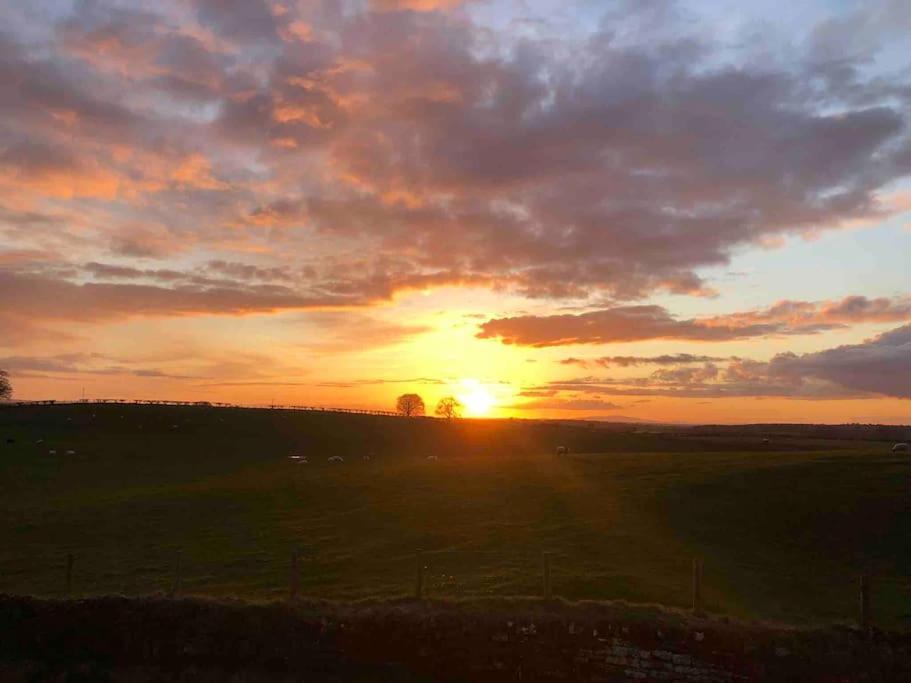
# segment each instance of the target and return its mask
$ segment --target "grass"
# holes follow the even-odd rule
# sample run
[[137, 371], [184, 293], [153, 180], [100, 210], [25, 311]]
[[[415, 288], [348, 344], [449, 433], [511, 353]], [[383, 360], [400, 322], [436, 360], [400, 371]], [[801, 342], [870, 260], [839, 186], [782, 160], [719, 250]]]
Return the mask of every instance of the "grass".
[[[119, 593], [141, 595], [170, 589], [179, 555], [185, 593], [267, 600], [286, 596], [291, 552], [303, 548], [301, 592], [318, 598], [345, 599], [407, 595], [415, 589], [416, 549], [423, 549], [428, 597], [532, 596], [540, 591], [541, 551], [552, 551], [554, 593], [569, 599], [616, 599], [681, 607], [689, 603], [691, 558], [704, 557], [707, 607], [736, 616], [805, 624], [853, 619], [857, 602], [856, 577], [865, 568], [875, 576], [874, 607], [878, 624], [901, 628], [911, 614], [911, 477], [911, 460], [890, 455], [888, 444], [790, 439], [763, 446], [758, 438], [694, 438], [509, 421], [442, 421], [189, 407], [88, 405], [4, 408], [0, 418], [0, 592], [62, 596], [66, 553], [76, 554], [74, 590], [82, 594]], [[558, 443], [589, 454], [562, 458], [552, 455]], [[309, 455], [311, 465], [295, 465], [286, 456], [295, 450]], [[325, 458], [336, 453], [347, 457], [344, 465], [329, 465]]]

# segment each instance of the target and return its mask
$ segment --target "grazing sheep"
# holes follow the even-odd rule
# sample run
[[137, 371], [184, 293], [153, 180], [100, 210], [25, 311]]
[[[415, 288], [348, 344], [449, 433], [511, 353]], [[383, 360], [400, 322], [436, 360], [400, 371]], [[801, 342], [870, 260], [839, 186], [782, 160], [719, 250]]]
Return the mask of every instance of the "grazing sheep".
[[438, 460], [438, 456], [434, 455], [431, 455], [427, 456], [426, 460], [431, 461], [436, 461]]
[[567, 447], [563, 446], [558, 446], [556, 449], [556, 455], [559, 456], [564, 456], [568, 454], [568, 450]]
[[56, 455], [57, 453], [57, 451], [55, 450], [49, 450], [48, 454], [51, 455]]
[[763, 438], [762, 440], [762, 444], [765, 445], [769, 445], [770, 443], [770, 439], [768, 438]]
[[903, 452], [907, 452], [909, 449], [909, 445], [906, 443], [896, 443], [892, 448], [893, 453]]
[[333, 463], [343, 463], [344, 459], [340, 456], [335, 455], [337, 456], [332, 456], [328, 458], [328, 462]]
[[77, 451], [73, 450], [66, 450], [66, 455], [75, 455]]

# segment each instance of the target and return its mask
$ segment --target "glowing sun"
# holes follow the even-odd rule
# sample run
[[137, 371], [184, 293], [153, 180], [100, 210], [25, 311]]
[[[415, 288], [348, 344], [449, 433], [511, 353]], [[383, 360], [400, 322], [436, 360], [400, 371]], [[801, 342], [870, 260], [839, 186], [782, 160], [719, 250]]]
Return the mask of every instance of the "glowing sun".
[[455, 397], [464, 405], [466, 414], [472, 416], [483, 416], [489, 414], [496, 404], [496, 399], [487, 389], [476, 380], [470, 379], [466, 379], [461, 381], [462, 391]]

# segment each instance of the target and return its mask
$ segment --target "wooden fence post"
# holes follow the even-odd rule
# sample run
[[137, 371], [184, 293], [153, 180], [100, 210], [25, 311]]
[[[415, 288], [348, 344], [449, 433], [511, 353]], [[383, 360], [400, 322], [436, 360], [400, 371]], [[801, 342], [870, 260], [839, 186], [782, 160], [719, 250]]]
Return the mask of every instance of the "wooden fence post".
[[70, 597], [72, 593], [73, 569], [75, 559], [73, 553], [67, 554], [66, 575], [66, 596]]
[[545, 600], [551, 600], [552, 596], [551, 569], [551, 553], [546, 551], [543, 554], [543, 592]]
[[422, 551], [419, 550], [416, 555], [417, 564], [416, 579], [415, 596], [417, 600], [421, 600], [423, 598], [424, 574], [426, 568], [424, 564], [423, 555]]
[[870, 582], [868, 574], [861, 574], [860, 581], [859, 626], [861, 631], [865, 633], [869, 631], [871, 624], [870, 597]]
[[300, 553], [296, 550], [291, 553], [291, 565], [289, 581], [289, 601], [294, 602], [298, 599], [300, 586], [300, 570], [299, 565]]
[[704, 615], [703, 606], [702, 586], [703, 570], [703, 561], [698, 558], [694, 558], [692, 564], [692, 608], [695, 615], [700, 616]]
[[176, 562], [174, 579], [171, 591], [171, 597], [177, 597], [179, 594], [181, 589], [182, 575], [182, 553], [179, 549], [176, 555]]

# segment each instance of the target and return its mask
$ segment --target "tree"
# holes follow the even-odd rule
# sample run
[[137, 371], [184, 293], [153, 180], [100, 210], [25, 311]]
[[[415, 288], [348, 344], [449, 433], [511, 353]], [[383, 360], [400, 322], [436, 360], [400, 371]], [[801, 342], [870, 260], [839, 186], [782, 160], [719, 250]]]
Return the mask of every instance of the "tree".
[[404, 394], [398, 397], [396, 404], [396, 411], [401, 415], [407, 417], [423, 416], [425, 413], [425, 405], [423, 400], [418, 394]]
[[435, 410], [435, 414], [439, 417], [449, 419], [461, 417], [463, 408], [463, 406], [455, 397], [443, 397], [438, 403]]
[[0, 400], [9, 400], [12, 396], [12, 387], [10, 382], [8, 373], [4, 370], [0, 370]]

